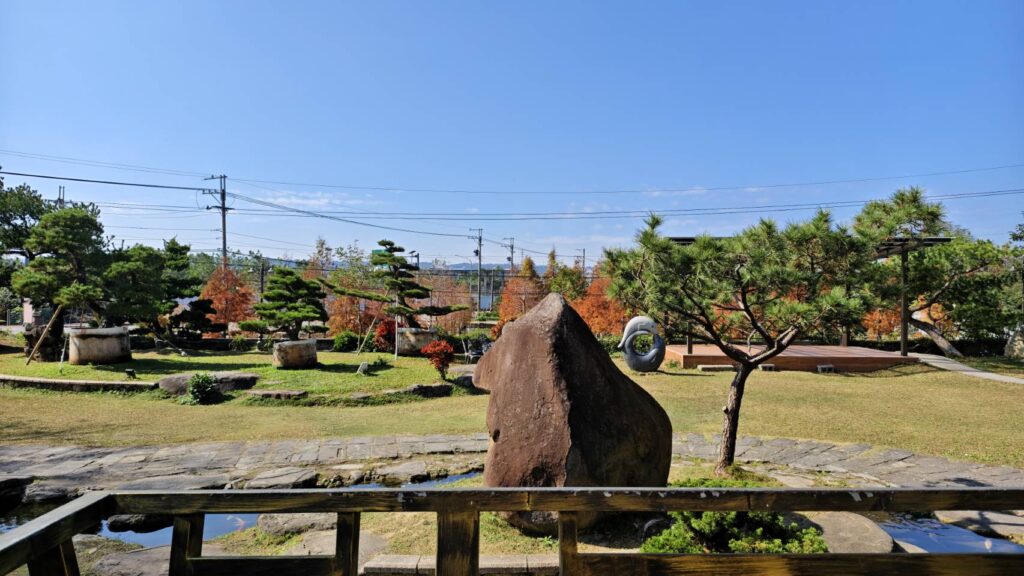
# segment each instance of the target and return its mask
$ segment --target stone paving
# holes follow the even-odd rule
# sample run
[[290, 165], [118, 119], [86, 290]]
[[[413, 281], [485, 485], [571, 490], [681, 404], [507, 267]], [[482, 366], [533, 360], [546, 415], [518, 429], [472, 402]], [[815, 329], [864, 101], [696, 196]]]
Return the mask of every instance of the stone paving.
[[1024, 378], [1020, 378], [1012, 376], [985, 371], [965, 365], [953, 359], [937, 355], [918, 353], [911, 354], [921, 359], [921, 362], [938, 369], [957, 372], [967, 376], [1001, 382], [1015, 384], [1024, 384]]
[[[409, 479], [419, 480], [461, 471], [454, 467], [432, 473], [424, 465], [406, 463], [424, 459], [443, 463], [462, 458], [463, 470], [478, 469], [489, 443], [486, 433], [467, 435], [390, 436], [247, 442], [223, 442], [167, 446], [119, 448], [51, 447], [35, 445], [0, 445], [0, 477], [15, 477], [35, 481], [26, 492], [26, 501], [73, 496], [80, 490], [125, 488], [182, 489], [233, 487], [288, 487], [318, 484], [338, 486], [390, 477], [397, 483]], [[741, 437], [737, 449], [738, 462], [762, 462], [787, 466], [793, 469], [841, 474], [866, 487], [929, 486], [971, 486], [1024, 487], [1024, 469], [956, 461], [891, 449], [876, 449], [864, 444], [843, 444], [782, 438]], [[712, 460], [717, 454], [717, 439], [693, 433], [676, 435], [672, 450], [676, 456]]]

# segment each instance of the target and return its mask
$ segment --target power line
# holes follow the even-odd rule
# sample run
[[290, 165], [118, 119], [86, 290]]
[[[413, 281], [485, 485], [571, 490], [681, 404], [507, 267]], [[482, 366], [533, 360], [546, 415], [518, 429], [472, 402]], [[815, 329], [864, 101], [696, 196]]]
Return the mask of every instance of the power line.
[[210, 172], [195, 172], [151, 167], [139, 165], [100, 161], [69, 157], [16, 151], [12, 150], [0, 149], [0, 154], [10, 156], [71, 164], [131, 171], [183, 176], [190, 176], [203, 177]]
[[[305, 182], [248, 178], [234, 178], [233, 180], [253, 185], [264, 184], [334, 189], [344, 189], [369, 191], [499, 195], [508, 194], [522, 195], [527, 194], [558, 194], [573, 195], [606, 194], [671, 193], [699, 191], [726, 191], [733, 190], [819, 186], [953, 175], [1012, 169], [1024, 167], [1024, 162], [1001, 165], [898, 175], [781, 183], [730, 185], [708, 187], [696, 185], [666, 188], [653, 187], [624, 189], [570, 190], [549, 190], [543, 191], [428, 188], [424, 187], [370, 186]], [[34, 153], [4, 149], [0, 149], [0, 154], [57, 162], [172, 175], [201, 177], [210, 173], [162, 168]]]
[[317, 188], [343, 189], [386, 192], [405, 192], [451, 194], [490, 195], [573, 195], [610, 194], [673, 193], [698, 191], [724, 191], [735, 190], [816, 186], [906, 179], [983, 172], [1024, 167], [1024, 163], [1011, 164], [996, 166], [889, 176], [766, 184], [733, 185], [708, 187], [700, 186], [657, 188], [594, 190], [560, 190], [532, 191], [426, 188], [387, 186], [365, 186], [251, 179], [237, 178], [241, 182]]
[[34, 174], [5, 171], [0, 170], [0, 174], [34, 178], [102, 184], [144, 188], [171, 189], [205, 192], [210, 189], [205, 188], [143, 183], [139, 183], [82, 178], [61, 176]]
[[296, 213], [312, 217], [327, 219], [355, 225], [402, 232], [435, 236], [463, 238], [466, 235], [419, 230], [372, 224], [349, 219], [342, 218], [326, 214], [283, 205], [258, 199], [232, 192], [229, 195], [235, 198], [255, 204], [271, 207], [283, 211]]

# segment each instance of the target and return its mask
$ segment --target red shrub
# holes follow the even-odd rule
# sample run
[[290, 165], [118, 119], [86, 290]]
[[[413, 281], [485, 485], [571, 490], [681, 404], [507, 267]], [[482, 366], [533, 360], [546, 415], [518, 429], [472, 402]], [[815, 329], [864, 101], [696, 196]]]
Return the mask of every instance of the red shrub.
[[441, 340], [436, 340], [424, 346], [420, 351], [423, 355], [427, 357], [438, 371], [442, 380], [446, 380], [446, 373], [455, 356], [453, 347], [447, 341]]

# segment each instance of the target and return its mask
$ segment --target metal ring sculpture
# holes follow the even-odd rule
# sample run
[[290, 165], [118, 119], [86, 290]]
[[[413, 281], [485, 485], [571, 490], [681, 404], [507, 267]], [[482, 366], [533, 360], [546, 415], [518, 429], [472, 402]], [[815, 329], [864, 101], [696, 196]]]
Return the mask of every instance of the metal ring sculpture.
[[[631, 319], [626, 325], [622, 339], [616, 348], [622, 350], [627, 366], [631, 369], [638, 372], [652, 372], [658, 370], [665, 357], [666, 347], [665, 342], [659, 334], [657, 324], [652, 318], [645, 316], [638, 316]], [[652, 335], [653, 344], [650, 350], [643, 354], [636, 351], [634, 345], [634, 339], [640, 335]]]

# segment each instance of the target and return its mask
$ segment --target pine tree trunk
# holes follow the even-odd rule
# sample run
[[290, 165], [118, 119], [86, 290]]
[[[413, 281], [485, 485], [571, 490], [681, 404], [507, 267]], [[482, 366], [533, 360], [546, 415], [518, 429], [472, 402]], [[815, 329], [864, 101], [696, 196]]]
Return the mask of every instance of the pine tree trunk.
[[740, 411], [746, 379], [755, 367], [751, 365], [741, 364], [738, 368], [730, 387], [726, 406], [722, 409], [724, 413], [722, 435], [718, 461], [715, 471], [716, 475], [723, 476], [728, 474], [728, 469], [734, 461], [738, 431]]
[[964, 355], [958, 350], [947, 340], [943, 336], [933, 325], [911, 317], [910, 324], [914, 327], [922, 331], [938, 346], [945, 356], [950, 357], [961, 357]]

